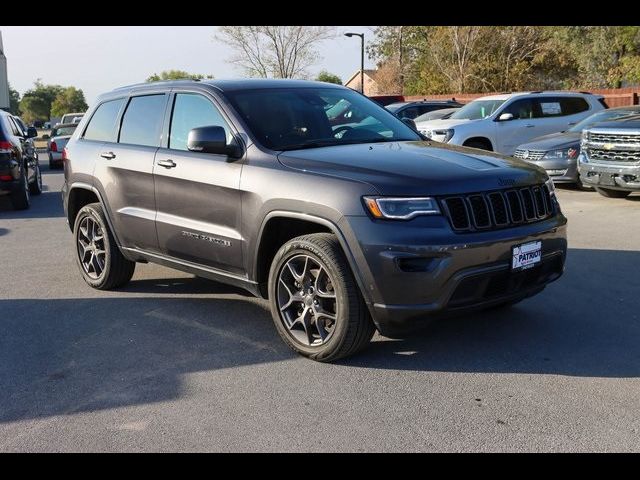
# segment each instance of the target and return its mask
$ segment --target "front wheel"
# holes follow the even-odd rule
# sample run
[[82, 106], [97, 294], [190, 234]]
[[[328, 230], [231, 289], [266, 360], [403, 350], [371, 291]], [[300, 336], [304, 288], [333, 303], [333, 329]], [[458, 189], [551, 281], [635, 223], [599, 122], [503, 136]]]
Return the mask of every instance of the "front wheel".
[[600, 187], [595, 187], [596, 191], [601, 195], [608, 198], [626, 198], [632, 192], [628, 191], [624, 191], [604, 188]]
[[119, 287], [127, 283], [133, 275], [135, 267], [135, 262], [130, 261], [122, 255], [108, 226], [102, 206], [98, 202], [84, 206], [79, 212], [74, 223], [74, 237], [76, 245], [76, 261], [85, 282], [95, 289], [107, 290]]
[[281, 337], [295, 351], [314, 360], [327, 362], [351, 355], [365, 347], [373, 336], [375, 329], [347, 261], [335, 235], [320, 233], [297, 237], [284, 244], [275, 255], [270, 269], [268, 289], [271, 310], [274, 323]]

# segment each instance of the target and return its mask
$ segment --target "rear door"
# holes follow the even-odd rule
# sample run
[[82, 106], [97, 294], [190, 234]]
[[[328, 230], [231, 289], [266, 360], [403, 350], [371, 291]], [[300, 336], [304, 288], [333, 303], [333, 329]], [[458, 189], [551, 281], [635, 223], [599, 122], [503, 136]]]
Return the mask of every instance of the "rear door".
[[228, 156], [188, 151], [187, 146], [188, 133], [193, 128], [201, 126], [224, 126], [229, 141], [233, 136], [235, 130], [212, 96], [207, 93], [184, 90], [175, 90], [172, 96], [170, 118], [166, 142], [156, 155], [154, 171], [157, 213], [156, 225], [160, 250], [167, 255], [183, 260], [235, 273], [244, 273], [242, 265], [241, 202], [239, 188], [242, 160], [229, 161]]
[[132, 96], [128, 99], [117, 128], [117, 142], [112, 141], [103, 143], [100, 148], [94, 174], [104, 193], [117, 234], [123, 246], [154, 251], [159, 250], [155, 226], [155, 196], [153, 180], [153, 165], [155, 154], [159, 147], [161, 134], [169, 93], [146, 93]]

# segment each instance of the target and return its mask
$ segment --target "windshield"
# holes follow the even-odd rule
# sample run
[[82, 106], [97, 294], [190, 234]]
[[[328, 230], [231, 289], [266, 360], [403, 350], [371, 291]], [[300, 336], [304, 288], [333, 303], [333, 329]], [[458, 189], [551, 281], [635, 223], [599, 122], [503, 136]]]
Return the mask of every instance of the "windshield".
[[68, 136], [72, 135], [76, 128], [76, 126], [68, 126], [66, 127], [54, 128], [51, 133], [51, 137], [62, 136]]
[[569, 129], [568, 132], [580, 133], [584, 129], [588, 128], [595, 124], [600, 122], [614, 120], [629, 116], [632, 116], [640, 114], [640, 110], [625, 110], [607, 110], [596, 113], [584, 119]]
[[449, 118], [454, 119], [463, 119], [474, 120], [483, 119], [493, 114], [506, 100], [474, 100], [453, 113]]
[[273, 150], [289, 150], [347, 144], [412, 140], [420, 140], [420, 136], [413, 130], [381, 106], [354, 91], [347, 89], [311, 87], [307, 88], [240, 90], [226, 93], [232, 104], [261, 144]]

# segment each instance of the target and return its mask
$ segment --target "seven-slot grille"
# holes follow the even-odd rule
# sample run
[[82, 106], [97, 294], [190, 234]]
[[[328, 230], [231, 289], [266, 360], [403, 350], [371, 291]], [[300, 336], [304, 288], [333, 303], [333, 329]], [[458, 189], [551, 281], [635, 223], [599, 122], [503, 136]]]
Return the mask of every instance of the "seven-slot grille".
[[534, 161], [539, 160], [545, 155], [546, 151], [533, 150], [517, 149], [514, 154], [514, 157], [521, 159], [530, 160]]
[[535, 222], [551, 217], [554, 213], [554, 208], [548, 187], [544, 184], [534, 186], [497, 191], [444, 197], [440, 199], [445, 213], [454, 231], [459, 232], [467, 232], [491, 230], [510, 227], [518, 224]]
[[611, 143], [640, 145], [640, 134], [622, 134], [604, 133], [588, 132], [588, 141], [596, 143]]

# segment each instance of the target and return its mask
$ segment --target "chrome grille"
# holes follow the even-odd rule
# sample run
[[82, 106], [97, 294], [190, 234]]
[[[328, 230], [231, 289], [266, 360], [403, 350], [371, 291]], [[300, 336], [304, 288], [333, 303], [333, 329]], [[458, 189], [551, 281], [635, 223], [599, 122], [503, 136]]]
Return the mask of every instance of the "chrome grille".
[[616, 161], [627, 162], [640, 162], [640, 150], [636, 151], [630, 150], [609, 150], [594, 148], [589, 148], [588, 153], [589, 159], [594, 160]]
[[514, 157], [519, 159], [530, 160], [534, 161], [539, 160], [545, 155], [546, 151], [535, 150], [517, 149], [514, 154]]
[[473, 194], [444, 197], [440, 199], [444, 211], [454, 231], [462, 233], [483, 230], [493, 230], [510, 227], [524, 222], [530, 223], [546, 219], [554, 215], [554, 206], [547, 186], [543, 184], [529, 187]]
[[627, 144], [640, 145], [640, 134], [622, 134], [604, 133], [588, 132], [588, 141], [596, 143], [622, 143]]

